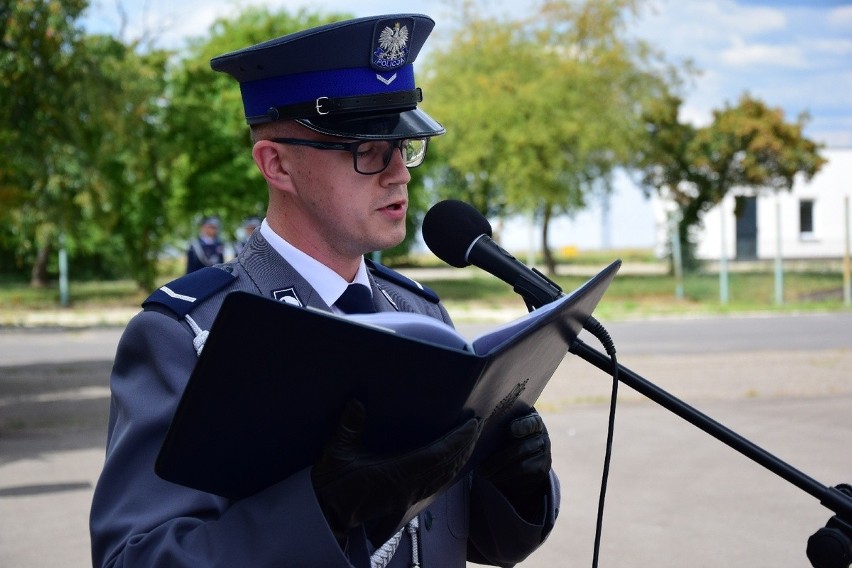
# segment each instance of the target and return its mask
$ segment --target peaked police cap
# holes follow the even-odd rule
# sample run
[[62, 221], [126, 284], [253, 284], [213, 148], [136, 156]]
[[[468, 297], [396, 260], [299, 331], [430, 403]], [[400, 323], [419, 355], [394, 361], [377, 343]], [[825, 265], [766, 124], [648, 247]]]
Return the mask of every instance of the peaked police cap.
[[436, 136], [445, 133], [444, 127], [416, 106], [422, 99], [422, 91], [414, 85], [413, 63], [434, 26], [434, 21], [427, 16], [415, 14], [397, 14], [353, 19], [304, 30], [213, 58], [210, 65], [214, 70], [229, 74], [239, 82], [247, 122], [251, 125], [293, 118], [310, 129], [327, 135], [364, 139], [392, 139]]

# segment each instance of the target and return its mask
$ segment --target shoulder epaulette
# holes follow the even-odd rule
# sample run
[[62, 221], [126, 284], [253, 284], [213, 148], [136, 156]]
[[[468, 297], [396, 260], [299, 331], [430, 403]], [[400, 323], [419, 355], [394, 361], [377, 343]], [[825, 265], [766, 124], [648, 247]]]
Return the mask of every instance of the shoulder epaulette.
[[407, 277], [383, 265], [366, 258], [365, 260], [367, 268], [374, 274], [381, 276], [383, 278], [414, 292], [435, 303], [439, 302], [440, 298], [434, 291]]
[[229, 271], [214, 267], [206, 267], [181, 277], [161, 287], [150, 295], [142, 304], [143, 308], [153, 304], [162, 306], [173, 312], [179, 317], [185, 316], [197, 305], [232, 282], [237, 277]]

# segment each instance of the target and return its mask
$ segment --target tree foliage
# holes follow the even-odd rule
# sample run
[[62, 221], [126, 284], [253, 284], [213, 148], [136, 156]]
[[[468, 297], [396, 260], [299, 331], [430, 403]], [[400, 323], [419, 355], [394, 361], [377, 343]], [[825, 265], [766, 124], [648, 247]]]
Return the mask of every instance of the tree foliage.
[[76, 22], [88, 3], [82, 0], [22, 0], [5, 14], [0, 62], [0, 111], [3, 117], [0, 135], [3, 159], [0, 168], [3, 189], [5, 230], [0, 236], [3, 246], [14, 249], [17, 264], [32, 263], [32, 284], [46, 285], [51, 254], [62, 242], [75, 258], [88, 258], [92, 269], [102, 275], [127, 274], [145, 286], [153, 283], [154, 259], [161, 249], [166, 229], [161, 212], [168, 202], [159, 150], [162, 139], [159, 114], [164, 88], [165, 53], [154, 51], [140, 56], [134, 48], [108, 36], [85, 35]]
[[211, 56], [340, 17], [250, 9], [234, 20], [218, 20], [206, 38], [195, 40], [184, 57], [139, 43], [108, 36], [86, 35], [76, 24], [87, 4], [86, 0], [24, 0], [0, 12], [2, 47], [0, 54], [0, 151], [0, 195], [5, 206], [1, 212], [0, 249], [13, 252], [17, 266], [33, 265], [33, 284], [45, 285], [52, 255], [61, 240], [68, 249], [75, 269], [84, 258], [100, 276], [121, 275], [131, 277], [144, 289], [151, 289], [157, 275], [157, 260], [167, 247], [182, 243], [200, 215], [216, 211], [234, 228], [244, 216], [260, 214], [265, 197], [262, 181], [251, 159], [239, 92], [234, 80], [209, 69]]
[[555, 214], [576, 212], [586, 206], [594, 191], [607, 188], [613, 169], [628, 163], [642, 136], [641, 109], [671, 82], [670, 70], [654, 65], [656, 59], [646, 44], [628, 41], [624, 33], [626, 15], [636, 9], [636, 2], [625, 0], [587, 1], [554, 0], [541, 3], [527, 19], [503, 20], [476, 10], [470, 2], [462, 5], [461, 18], [451, 40], [433, 53], [427, 73], [428, 82], [424, 105], [447, 126], [448, 134], [434, 143], [447, 160], [435, 177], [442, 182], [439, 197], [460, 196], [488, 215], [534, 212], [541, 220], [545, 262], [552, 273], [555, 264], [548, 246], [548, 223]]
[[746, 93], [742, 95], [736, 105], [727, 104], [720, 110], [714, 110], [712, 123], [701, 128], [681, 123], [678, 117], [682, 102], [679, 97], [671, 95], [660, 98], [645, 114], [649, 141], [639, 159], [643, 185], [675, 203], [680, 213], [678, 229], [680, 239], [684, 246], [684, 264], [694, 268], [694, 228], [700, 226], [703, 214], [719, 203], [732, 189], [753, 194], [763, 191], [791, 190], [796, 176], [801, 175], [808, 179], [812, 178], [826, 161], [819, 153], [821, 146], [803, 135], [808, 116], [804, 113], [793, 122], [786, 122], [783, 110], [772, 107]]
[[[5, 207], [0, 213], [4, 228], [2, 238], [20, 246], [18, 259], [34, 254], [41, 247], [41, 256], [46, 257], [49, 245], [63, 225], [73, 221], [75, 212], [72, 195], [83, 179], [77, 159], [72, 111], [74, 101], [67, 96], [76, 77], [75, 52], [81, 36], [74, 23], [87, 4], [84, 0], [23, 0], [3, 6], [0, 12], [0, 129], [0, 186]], [[42, 270], [33, 270], [33, 283], [40, 283]]]
[[99, 193], [100, 202], [90, 204], [102, 234], [94, 241], [107, 252], [110, 263], [123, 275], [131, 277], [144, 289], [150, 289], [154, 284], [157, 273], [157, 261], [164, 246], [172, 241], [174, 201], [170, 184], [172, 156], [164, 131], [164, 94], [166, 87], [165, 71], [170, 53], [162, 51], [138, 52], [135, 45], [125, 45], [110, 36], [87, 37], [86, 50], [90, 71], [84, 96], [92, 110], [92, 120], [100, 124], [84, 147], [88, 150], [87, 162], [91, 168], [88, 184]]
[[[153, 48], [156, 30], [134, 41], [115, 36], [86, 34], [78, 24], [89, 0], [20, 0], [0, 4], [0, 223], [0, 260], [3, 272], [31, 270], [33, 284], [43, 285], [55, 263], [52, 254], [61, 241], [70, 253], [73, 274], [131, 277], [145, 290], [156, 283], [158, 260], [165, 250], [183, 246], [201, 215], [220, 214], [226, 227], [236, 227], [244, 216], [261, 214], [266, 201], [265, 185], [253, 162], [238, 86], [231, 77], [210, 70], [211, 57], [292, 32], [349, 17], [345, 14], [248, 8], [232, 19], [221, 19], [179, 53]], [[545, 261], [552, 271], [554, 264], [548, 245], [549, 220], [556, 214], [576, 212], [607, 187], [613, 169], [629, 164], [641, 169], [645, 185], [673, 198], [684, 213], [683, 234], [733, 187], [788, 189], [797, 175], [812, 176], [823, 164], [816, 145], [801, 135], [806, 116], [788, 124], [780, 111], [748, 97], [715, 113], [712, 126], [697, 129], [678, 120], [680, 70], [670, 68], [645, 44], [626, 39], [627, 18], [638, 13], [642, 0], [542, 0], [522, 19], [495, 18], [471, 0], [457, 0], [459, 18], [444, 44], [437, 33], [418, 63], [418, 83], [425, 88], [423, 108], [446, 126], [449, 134], [431, 141], [427, 163], [411, 172], [409, 239], [388, 255], [404, 255], [430, 199], [452, 197], [466, 200], [488, 215], [535, 214], [541, 221]]]

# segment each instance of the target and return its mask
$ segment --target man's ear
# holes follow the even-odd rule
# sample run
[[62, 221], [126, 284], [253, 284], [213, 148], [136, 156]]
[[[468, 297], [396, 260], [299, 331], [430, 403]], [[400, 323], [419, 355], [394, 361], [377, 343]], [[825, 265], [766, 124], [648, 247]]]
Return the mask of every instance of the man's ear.
[[285, 189], [285, 186], [289, 187], [291, 181], [285, 158], [281, 153], [280, 146], [268, 140], [260, 140], [253, 145], [252, 154], [253, 158], [256, 164], [269, 185], [278, 189]]

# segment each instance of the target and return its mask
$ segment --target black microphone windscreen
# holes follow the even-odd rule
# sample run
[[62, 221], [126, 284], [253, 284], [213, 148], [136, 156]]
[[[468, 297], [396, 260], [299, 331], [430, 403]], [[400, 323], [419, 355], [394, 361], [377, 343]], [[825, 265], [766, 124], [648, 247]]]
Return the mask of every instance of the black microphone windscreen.
[[469, 204], [458, 200], [446, 200], [438, 203], [428, 210], [423, 220], [422, 231], [424, 240], [429, 249], [439, 258], [452, 266], [461, 268], [470, 264], [466, 259], [467, 252], [471, 244], [479, 237], [484, 234], [490, 237], [492, 233], [491, 225], [481, 213]]

